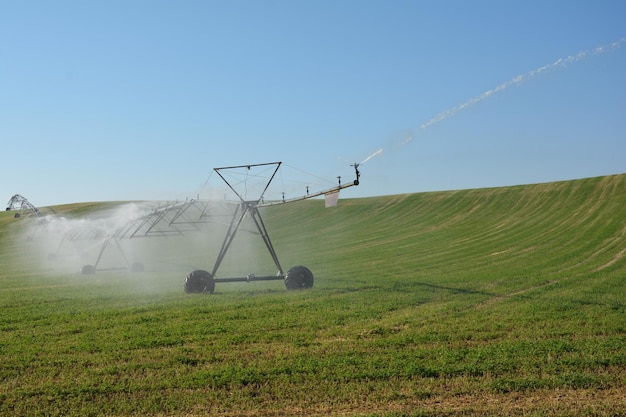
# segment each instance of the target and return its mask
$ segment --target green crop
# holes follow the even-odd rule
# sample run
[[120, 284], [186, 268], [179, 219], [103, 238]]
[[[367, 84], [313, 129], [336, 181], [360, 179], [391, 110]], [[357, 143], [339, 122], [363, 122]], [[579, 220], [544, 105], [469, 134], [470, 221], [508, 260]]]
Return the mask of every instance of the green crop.
[[[67, 416], [253, 416], [330, 415], [353, 416], [508, 415], [541, 416], [616, 416], [626, 412], [626, 174], [572, 181], [499, 188], [413, 194], [340, 200], [337, 207], [325, 209], [321, 200], [310, 200], [265, 208], [262, 213], [283, 268], [304, 264], [316, 275], [313, 289], [288, 292], [280, 281], [218, 284], [214, 295], [184, 294], [183, 283], [188, 267], [155, 268], [146, 262], [146, 272], [108, 271], [86, 276], [76, 272], [59, 272], [36, 259], [24, 231], [33, 219], [0, 212], [0, 415]], [[211, 268], [215, 251], [187, 238], [152, 240], [153, 249], [185, 264]], [[77, 218], [117, 204], [55, 206], [58, 214]], [[255, 256], [268, 256], [261, 245]]]

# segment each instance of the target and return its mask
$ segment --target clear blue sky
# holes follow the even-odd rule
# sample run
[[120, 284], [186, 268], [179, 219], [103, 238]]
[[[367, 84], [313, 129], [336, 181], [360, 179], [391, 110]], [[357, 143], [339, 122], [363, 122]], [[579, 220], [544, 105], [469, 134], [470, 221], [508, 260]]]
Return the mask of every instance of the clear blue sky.
[[39, 206], [88, 201], [157, 199], [170, 200], [195, 196], [214, 167], [276, 161], [332, 181], [337, 175], [352, 178], [350, 163], [363, 161], [382, 147], [383, 151], [362, 165], [362, 185], [345, 191], [343, 197], [352, 197], [536, 183], [626, 172], [626, 1], [436, 1], [292, 0], [254, 1], [0, 1], [0, 139], [1, 151], [0, 198], [7, 200], [17, 192]]

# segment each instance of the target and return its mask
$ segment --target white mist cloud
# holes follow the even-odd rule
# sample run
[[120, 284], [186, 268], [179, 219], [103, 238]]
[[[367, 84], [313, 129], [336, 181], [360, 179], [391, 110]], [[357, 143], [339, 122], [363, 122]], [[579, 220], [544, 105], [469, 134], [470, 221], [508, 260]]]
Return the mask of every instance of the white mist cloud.
[[[186, 275], [196, 269], [212, 270], [216, 257], [225, 238], [227, 229], [236, 212], [236, 204], [204, 200], [176, 203], [159, 203], [125, 204], [110, 210], [92, 213], [87, 217], [48, 216], [31, 223], [24, 231], [26, 239], [21, 239], [28, 254], [22, 259], [28, 259], [17, 268], [35, 268], [49, 275], [70, 274], [80, 274], [84, 267], [91, 266], [104, 276], [109, 270], [124, 270], [132, 272], [132, 268], [138, 264], [145, 266], [145, 276], [154, 273], [172, 273], [183, 282]], [[250, 273], [271, 274], [276, 272], [250, 217], [246, 215], [218, 274], [245, 276]]]
[[93, 264], [108, 241], [126, 225], [146, 212], [148, 206], [133, 203], [129, 203], [110, 210], [94, 213], [93, 217], [83, 217], [71, 218], [54, 215], [48, 215], [32, 223], [27, 227], [25, 232], [28, 237], [31, 263], [37, 264], [44, 271], [65, 273], [80, 271], [83, 264]]

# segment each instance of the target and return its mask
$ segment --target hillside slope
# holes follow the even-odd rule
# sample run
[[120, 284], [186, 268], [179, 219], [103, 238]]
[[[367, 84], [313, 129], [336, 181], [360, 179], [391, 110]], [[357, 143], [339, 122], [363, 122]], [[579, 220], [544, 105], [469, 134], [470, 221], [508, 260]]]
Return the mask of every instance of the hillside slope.
[[[305, 264], [316, 275], [313, 289], [287, 292], [281, 282], [219, 284], [214, 295], [183, 294], [182, 283], [191, 265], [210, 269], [216, 255], [191, 235], [182, 238], [146, 239], [151, 245], [136, 255], [152, 255], [143, 274], [108, 270], [92, 276], [54, 270], [29, 249], [38, 237], [23, 239], [28, 218], [15, 219], [11, 212], [0, 215], [0, 415], [148, 415], [223, 416], [334, 415], [351, 416], [572, 415], [609, 416], [626, 414], [626, 174], [581, 180], [498, 188], [411, 194], [340, 200], [337, 207], [325, 209], [322, 200], [310, 200], [265, 208], [262, 214], [283, 268]], [[58, 215], [79, 219], [122, 203], [55, 206]], [[243, 256], [269, 257], [258, 237], [251, 236], [258, 245], [233, 254], [229, 262], [236, 265]], [[175, 260], [162, 268], [166, 257]]]
[[265, 213], [273, 238], [288, 257], [305, 259], [323, 276], [329, 274], [341, 278], [383, 270], [389, 275], [404, 277], [408, 280], [422, 277], [447, 281], [484, 282], [494, 280], [528, 282], [578, 278], [599, 274], [619, 274], [624, 271], [626, 248], [626, 174], [581, 180], [499, 188], [413, 194], [359, 199], [340, 200], [340, 207], [324, 209], [318, 201], [272, 207]]
[[[571, 181], [497, 188], [411, 194], [340, 200], [339, 207], [325, 209], [318, 199], [264, 208], [262, 212], [271, 237], [286, 270], [294, 262], [309, 265], [322, 278], [330, 274], [339, 278], [382, 268], [392, 275], [402, 275], [408, 277], [439, 276], [443, 279], [451, 279], [459, 274], [470, 274], [473, 280], [490, 279], [507, 271], [515, 271], [517, 276], [540, 277], [547, 280], [559, 277], [573, 277], [605, 270], [622, 270], [626, 244], [626, 174]], [[124, 203], [82, 203], [55, 207], [59, 215], [74, 218], [88, 217]], [[0, 238], [16, 232], [20, 221], [13, 218], [13, 212], [0, 213]], [[12, 245], [4, 243], [0, 248], [9, 252]], [[195, 247], [200, 254], [203, 248]]]

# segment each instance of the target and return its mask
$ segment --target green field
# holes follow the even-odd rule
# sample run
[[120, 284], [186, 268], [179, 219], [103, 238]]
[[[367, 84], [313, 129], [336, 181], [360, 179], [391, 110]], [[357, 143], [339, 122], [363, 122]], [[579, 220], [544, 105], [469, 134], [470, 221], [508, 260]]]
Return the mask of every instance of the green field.
[[[158, 268], [146, 262], [146, 272], [108, 271], [85, 277], [78, 270], [60, 273], [41, 260], [41, 252], [31, 250], [39, 236], [26, 239], [24, 230], [36, 220], [0, 212], [0, 414], [54, 416], [287, 416], [296, 415], [377, 416], [509, 416], [626, 416], [626, 174], [547, 184], [339, 200], [339, 206], [325, 209], [321, 200], [310, 200], [267, 208], [262, 214], [284, 268], [304, 264], [315, 273], [315, 286], [310, 290], [286, 291], [281, 281], [217, 284], [215, 295], [184, 294], [182, 284], [191, 264], [210, 269], [215, 255], [194, 239], [154, 239], [150, 244], [160, 258], [181, 259]], [[105, 206], [98, 204], [76, 204], [54, 208], [61, 215], [77, 219]], [[229, 258], [226, 267], [239, 261]]]

